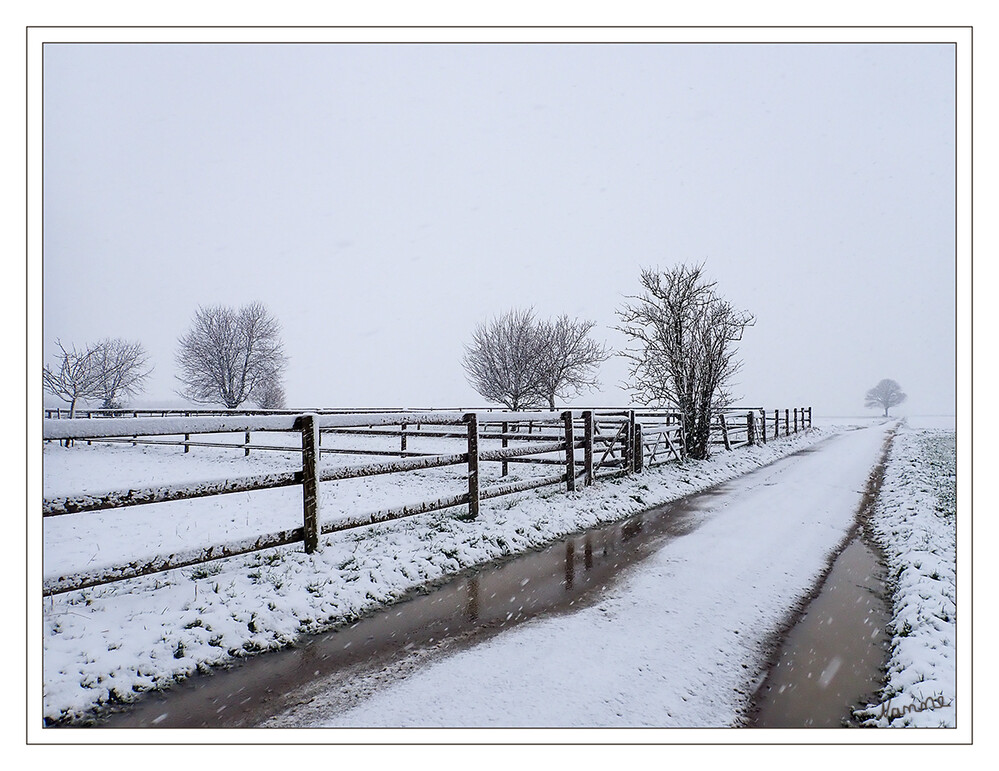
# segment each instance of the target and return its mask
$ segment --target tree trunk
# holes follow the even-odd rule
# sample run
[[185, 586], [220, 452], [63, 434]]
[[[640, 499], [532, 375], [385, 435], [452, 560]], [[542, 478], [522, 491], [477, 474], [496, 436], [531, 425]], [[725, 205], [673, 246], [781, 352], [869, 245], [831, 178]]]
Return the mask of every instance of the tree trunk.
[[[77, 399], [75, 396], [70, 402], [69, 418], [72, 419], [75, 417], [75, 410]], [[67, 439], [62, 442], [62, 446], [68, 447], [72, 446], [72, 439]]]
[[698, 460], [703, 460], [709, 458], [710, 422], [712, 416], [703, 414], [695, 407], [688, 407], [682, 411], [686, 437], [685, 441], [688, 457]]

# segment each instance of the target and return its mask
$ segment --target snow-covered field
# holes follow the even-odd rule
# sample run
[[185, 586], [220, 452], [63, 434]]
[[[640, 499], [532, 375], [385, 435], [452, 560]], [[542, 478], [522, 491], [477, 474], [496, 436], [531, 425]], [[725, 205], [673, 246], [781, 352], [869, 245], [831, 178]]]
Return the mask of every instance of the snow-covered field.
[[956, 725], [956, 525], [956, 447], [954, 430], [918, 427], [927, 423], [910, 419], [908, 427], [900, 431], [895, 438], [870, 530], [886, 555], [893, 606], [893, 637], [886, 687], [880, 704], [871, 705], [865, 715], [870, 725], [931, 727]]
[[[296, 486], [50, 518], [45, 521], [44, 568], [45, 578], [99, 567], [128, 564], [133, 560], [252, 537], [302, 525], [302, 491]], [[46, 497], [154, 486], [158, 484], [189, 484], [301, 469], [301, 451], [252, 450], [245, 458], [242, 450], [195, 447], [185, 454], [182, 447], [120, 444], [87, 444], [79, 442], [69, 449], [52, 442], [44, 446], [44, 488]], [[404, 473], [339, 481], [320, 485], [321, 520], [328, 521], [373, 510], [435, 498], [468, 490], [463, 465]], [[388, 451], [399, 448], [398, 438], [325, 435], [323, 449], [347, 448]], [[410, 436], [408, 450], [445, 454], [465, 452], [465, 440]], [[392, 456], [322, 455], [322, 467], [370, 464], [395, 460]], [[556, 474], [553, 466], [511, 465], [511, 473], [503, 481]], [[285, 433], [252, 434], [255, 443], [277, 446], [300, 446], [299, 436]], [[499, 463], [484, 463], [480, 473], [483, 487], [501, 480]], [[233, 435], [200, 435], [201, 442], [234, 442]], [[489, 443], [487, 449], [498, 448], [498, 442]]]
[[[870, 426], [879, 425], [887, 420], [882, 415], [850, 416], [835, 416], [815, 415], [813, 419], [813, 427], [834, 430], [844, 430], [861, 426]], [[889, 420], [904, 419], [907, 426], [911, 428], [922, 428], [954, 431], [956, 427], [956, 418], [952, 415], [938, 415], [898, 416], [892, 415]]]
[[[758, 447], [720, 453], [709, 462], [657, 467], [633, 478], [602, 482], [573, 494], [551, 487], [484, 502], [478, 521], [456, 520], [453, 511], [436, 512], [324, 537], [321, 550], [310, 556], [292, 546], [57, 596], [44, 602], [43, 671], [43, 708], [46, 721], [77, 720], [102, 704], [133, 699], [137, 694], [244, 655], [290, 644], [297, 636], [348, 621], [419, 586], [438, 581], [462, 569], [543, 545], [555, 538], [618, 519], [664, 501], [675, 499], [758, 468], [824, 437], [816, 430]], [[46, 577], [295, 526], [301, 519], [301, 488], [289, 488], [51, 518], [44, 522], [44, 573]], [[46, 496], [165, 482], [193, 481], [295, 468], [300, 456], [282, 453], [195, 449], [185, 455], [181, 448], [76, 444], [69, 448], [45, 445], [43, 476]], [[458, 467], [322, 484], [322, 519], [422, 499], [461, 489], [464, 479]], [[535, 466], [515, 466], [508, 481], [538, 472]], [[485, 481], [499, 476], [498, 463], [483, 467]], [[323, 463], [364, 462], [357, 458], [335, 456]]]

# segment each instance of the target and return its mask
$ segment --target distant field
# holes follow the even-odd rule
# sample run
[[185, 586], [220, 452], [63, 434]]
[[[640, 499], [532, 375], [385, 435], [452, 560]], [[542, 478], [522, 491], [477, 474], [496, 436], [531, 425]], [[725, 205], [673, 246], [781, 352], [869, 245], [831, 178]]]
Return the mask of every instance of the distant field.
[[[852, 425], [861, 426], [871, 426], [886, 420], [883, 416], [876, 415], [852, 416], [829, 416], [816, 414], [813, 419], [813, 426], [823, 428]], [[952, 415], [930, 415], [932, 416], [892, 416], [888, 419], [894, 419], [898, 417], [905, 417], [909, 427], [919, 429], [956, 430], [956, 417]]]

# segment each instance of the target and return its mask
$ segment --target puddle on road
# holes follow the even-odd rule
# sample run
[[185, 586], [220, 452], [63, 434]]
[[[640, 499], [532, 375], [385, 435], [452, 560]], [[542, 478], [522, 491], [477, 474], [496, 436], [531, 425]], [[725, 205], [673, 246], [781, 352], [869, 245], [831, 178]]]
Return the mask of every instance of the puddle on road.
[[874, 696], [883, 684], [883, 670], [890, 642], [886, 629], [891, 617], [886, 601], [882, 598], [884, 571], [874, 551], [856, 536], [837, 558], [819, 593], [808, 605], [805, 612], [786, 637], [780, 649], [779, 657], [756, 694], [750, 726], [792, 728], [841, 727], [852, 717], [852, 709], [875, 701]]
[[695, 529], [714, 499], [728, 490], [725, 484], [699, 494], [643, 513], [617, 523], [563, 539], [542, 550], [529, 553], [467, 573], [427, 593], [392, 605], [343, 629], [312, 636], [293, 648], [264, 653], [212, 674], [194, 676], [163, 692], [154, 692], [97, 723], [103, 727], [251, 727], [302, 701], [301, 694], [317, 681], [354, 678], [359, 668], [365, 673], [385, 671], [411, 653], [454, 639], [466, 645], [473, 637], [484, 636], [543, 612], [567, 611], [593, 600], [623, 569], [654, 552], [667, 539], [681, 536]]

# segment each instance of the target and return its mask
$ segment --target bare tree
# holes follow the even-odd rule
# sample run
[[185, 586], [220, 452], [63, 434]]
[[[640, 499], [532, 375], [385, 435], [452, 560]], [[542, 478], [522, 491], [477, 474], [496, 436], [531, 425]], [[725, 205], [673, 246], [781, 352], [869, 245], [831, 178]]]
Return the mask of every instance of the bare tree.
[[100, 395], [103, 409], [112, 409], [122, 406], [123, 397], [133, 396], [143, 391], [145, 382], [152, 370], [148, 365], [148, 358], [141, 343], [124, 340], [120, 338], [107, 338], [98, 342], [93, 348], [93, 363], [99, 383]]
[[230, 409], [257, 395], [257, 390], [280, 383], [287, 362], [280, 338], [280, 326], [261, 303], [252, 303], [237, 310], [223, 306], [202, 307], [197, 310], [192, 327], [180, 340], [176, 359], [182, 373], [177, 377], [183, 385], [180, 395], [196, 403], [221, 403]]
[[102, 396], [102, 383], [99, 371], [95, 365], [95, 349], [90, 347], [78, 352], [73, 345], [67, 350], [58, 339], [56, 343], [60, 350], [58, 370], [53, 370], [47, 364], [43, 369], [43, 386], [48, 392], [69, 403], [70, 407], [70, 418], [75, 417], [75, 410], [79, 400], [95, 399]]
[[583, 390], [594, 389], [599, 385], [596, 375], [597, 367], [611, 356], [612, 350], [590, 338], [590, 333], [595, 325], [592, 321], [574, 320], [563, 314], [556, 319], [538, 324], [538, 335], [540, 339], [540, 357], [538, 361], [541, 393], [547, 400], [550, 409], [555, 410], [555, 398], [567, 399], [579, 395]]
[[471, 345], [466, 346], [463, 365], [470, 383], [483, 398], [503, 404], [513, 410], [539, 405], [543, 399], [539, 363], [542, 357], [541, 343], [532, 309], [520, 310], [514, 309], [478, 326], [473, 333]]
[[865, 398], [865, 408], [880, 408], [884, 410], [884, 416], [889, 417], [889, 409], [905, 401], [907, 397], [897, 382], [891, 379], [882, 379], [876, 386], [867, 391]]
[[262, 409], [284, 409], [286, 406], [286, 399], [284, 389], [280, 382], [272, 382], [263, 383], [256, 391], [253, 398], [254, 403]]
[[514, 309], [476, 327], [471, 345], [467, 346], [463, 362], [470, 384], [487, 400], [501, 403], [514, 410], [546, 404], [554, 411], [556, 398], [569, 398], [597, 385], [596, 367], [611, 356], [611, 350], [589, 338], [594, 322], [574, 320], [564, 315], [548, 321], [537, 320], [532, 309]]
[[618, 329], [631, 338], [629, 348], [621, 353], [631, 361], [632, 390], [644, 404], [676, 407], [683, 417], [688, 455], [696, 459], [708, 458], [711, 419], [717, 409], [731, 402], [728, 387], [742, 363], [735, 358], [735, 344], [755, 321], [751, 314], [737, 311], [715, 292], [716, 283], [707, 281], [702, 266], [681, 265], [666, 271], [643, 270], [640, 280], [645, 291], [616, 311], [623, 323]]

